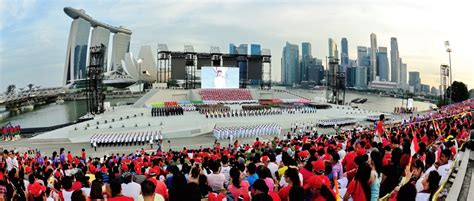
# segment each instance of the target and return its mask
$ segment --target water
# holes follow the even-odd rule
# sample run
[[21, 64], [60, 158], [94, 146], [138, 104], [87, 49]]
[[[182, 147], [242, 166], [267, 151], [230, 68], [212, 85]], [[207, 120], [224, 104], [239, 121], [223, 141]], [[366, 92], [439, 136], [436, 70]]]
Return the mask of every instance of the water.
[[[82, 116], [86, 114], [86, 100], [79, 100], [77, 101], [66, 101], [62, 104], [50, 103], [52, 104], [37, 107], [32, 111], [19, 114], [11, 116], [8, 118], [0, 121], [0, 125], [10, 121], [13, 125], [20, 125], [25, 128], [36, 127], [43, 127], [56, 125], [73, 122]], [[105, 100], [111, 103], [112, 106], [118, 103], [131, 103], [135, 102], [138, 98], [126, 98], [122, 99], [117, 99]]]
[[[377, 111], [390, 113], [394, 111], [394, 107], [406, 107], [406, 100], [404, 100], [402, 106], [402, 99], [389, 97], [382, 97], [378, 95], [374, 94], [366, 94], [350, 92], [346, 92], [345, 97], [345, 102], [349, 102], [354, 99], [359, 98], [366, 98], [367, 102], [363, 104], [357, 104], [358, 108], [373, 111]], [[321, 98], [325, 97], [325, 91], [321, 91], [295, 90], [291, 90], [305, 97], [310, 98], [313, 100], [316, 96]], [[418, 111], [424, 111], [429, 110], [431, 103], [417, 101], [413, 101], [413, 107], [416, 107]]]
[[[81, 101], [67, 101], [63, 104], [58, 104], [54, 103], [36, 108], [33, 111], [13, 116], [2, 121], [0, 121], [0, 125], [6, 122], [11, 122], [15, 125], [18, 124], [24, 127], [39, 127], [50, 126], [73, 122], [82, 116], [86, 114], [86, 104], [85, 99]], [[358, 104], [359, 108], [374, 111], [389, 112], [387, 113], [393, 112], [394, 107], [398, 107], [402, 106], [402, 99], [387, 97], [381, 97], [377, 95], [360, 94], [351, 92], [346, 92], [346, 103], [356, 98], [367, 98], [367, 102], [363, 104]], [[322, 91], [294, 90], [291, 91], [298, 93], [303, 96], [308, 98], [313, 97], [324, 97], [325, 93]], [[431, 104], [423, 102], [414, 101], [413, 105], [418, 108], [418, 111], [428, 110]], [[115, 99], [107, 100], [113, 105], [119, 102], [123, 103], [126, 102], [134, 102], [139, 98], [127, 98], [125, 99]]]

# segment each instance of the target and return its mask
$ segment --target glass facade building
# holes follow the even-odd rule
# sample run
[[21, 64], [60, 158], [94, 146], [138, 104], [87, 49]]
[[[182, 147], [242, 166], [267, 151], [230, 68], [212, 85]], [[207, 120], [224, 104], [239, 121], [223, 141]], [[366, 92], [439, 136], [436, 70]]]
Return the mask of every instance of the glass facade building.
[[391, 82], [395, 82], [399, 84], [400, 84], [400, 69], [398, 45], [397, 38], [392, 37], [391, 40], [391, 49], [390, 54], [391, 60], [390, 58], [391, 64]]
[[261, 55], [261, 45], [259, 44], [251, 44], [251, 55]]
[[387, 48], [385, 47], [379, 47], [379, 50], [377, 54], [377, 63], [379, 80], [382, 81], [390, 81], [389, 78], [389, 66], [387, 54]]
[[88, 46], [91, 23], [81, 18], [77, 18], [72, 21], [70, 30], [65, 64], [64, 85], [67, 85], [74, 82], [76, 80], [85, 79], [87, 75], [86, 68], [87, 62], [86, 64], [87, 58]]
[[284, 48], [283, 48], [281, 64], [282, 68], [281, 75], [281, 80], [284, 85], [292, 85], [296, 83], [297, 75], [297, 69], [299, 66], [299, 49], [298, 45], [292, 44], [287, 42]]

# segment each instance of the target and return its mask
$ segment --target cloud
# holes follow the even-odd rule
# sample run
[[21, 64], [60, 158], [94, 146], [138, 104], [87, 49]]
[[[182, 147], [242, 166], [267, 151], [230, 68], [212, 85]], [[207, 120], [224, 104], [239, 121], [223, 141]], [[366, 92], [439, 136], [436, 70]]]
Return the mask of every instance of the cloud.
[[272, 51], [272, 67], [273, 79], [280, 79], [280, 61], [282, 49], [286, 41], [299, 45], [307, 41], [312, 43], [313, 56], [324, 59], [328, 52], [327, 38], [331, 37], [339, 43], [342, 37], [347, 37], [349, 41], [349, 54], [352, 59], [356, 59], [356, 46], [370, 46], [369, 35], [373, 32], [377, 34], [379, 45], [390, 48], [390, 37], [398, 37], [400, 55], [408, 66], [408, 71], [420, 71], [423, 82], [436, 86], [439, 81], [438, 71], [440, 63], [447, 63], [447, 58], [442, 41], [451, 40], [453, 48], [453, 63], [455, 79], [460, 79], [473, 87], [474, 63], [470, 56], [471, 42], [471, 32], [463, 19], [470, 19], [474, 18], [467, 0], [461, 0], [455, 4], [442, 1], [397, 1], [365, 0], [343, 1], [336, 0], [304, 1], [176, 1], [169, 0], [159, 1], [111, 1], [42, 1], [40, 5], [34, 1], [12, 1], [0, 0], [0, 80], [0, 90], [9, 83], [20, 83], [34, 75], [38, 78], [34, 80], [45, 86], [60, 85], [62, 80], [67, 40], [71, 19], [64, 14], [63, 7], [68, 6], [84, 9], [90, 15], [98, 20], [116, 26], [123, 25], [132, 30], [131, 52], [137, 54], [141, 45], [151, 45], [154, 49], [158, 43], [166, 43], [171, 50], [181, 51], [188, 44], [194, 45], [195, 50], [207, 52], [210, 46], [219, 46], [222, 52], [228, 52], [228, 43], [258, 43]]

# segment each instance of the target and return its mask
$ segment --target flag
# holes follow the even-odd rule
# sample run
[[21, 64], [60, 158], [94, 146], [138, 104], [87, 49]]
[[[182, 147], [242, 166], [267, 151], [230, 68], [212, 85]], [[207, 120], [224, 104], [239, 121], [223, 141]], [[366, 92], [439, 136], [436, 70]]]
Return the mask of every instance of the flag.
[[416, 136], [414, 136], [410, 147], [412, 157], [419, 149], [418, 140]]

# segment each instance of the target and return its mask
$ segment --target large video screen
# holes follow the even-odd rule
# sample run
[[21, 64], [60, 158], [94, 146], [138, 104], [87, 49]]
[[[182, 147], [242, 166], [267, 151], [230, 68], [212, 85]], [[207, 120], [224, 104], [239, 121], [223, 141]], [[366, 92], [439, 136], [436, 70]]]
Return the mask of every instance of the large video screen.
[[206, 67], [202, 67], [201, 72], [201, 88], [239, 88], [239, 68], [235, 67], [212, 67], [208, 66]]

